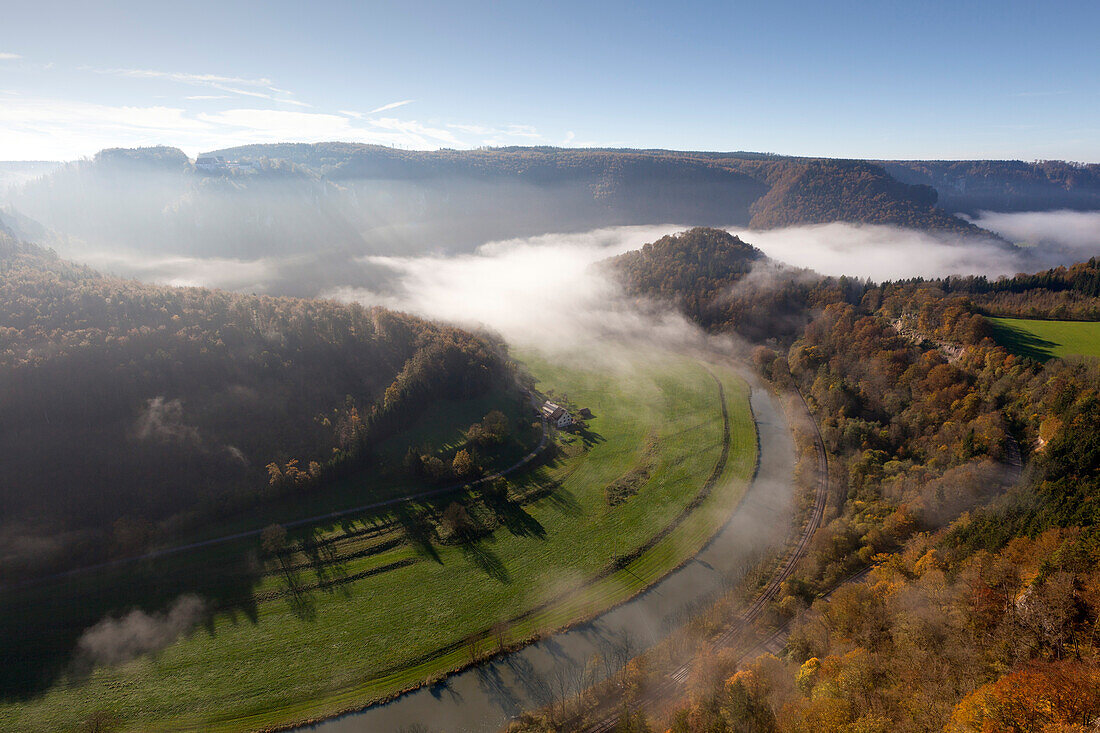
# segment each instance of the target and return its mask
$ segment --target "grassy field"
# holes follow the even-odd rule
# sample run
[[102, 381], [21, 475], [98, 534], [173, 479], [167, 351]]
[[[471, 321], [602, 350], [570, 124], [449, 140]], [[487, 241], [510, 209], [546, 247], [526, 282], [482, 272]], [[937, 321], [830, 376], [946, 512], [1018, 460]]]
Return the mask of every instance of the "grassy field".
[[1077, 356], [1100, 358], [1100, 322], [1036, 320], [1009, 318], [990, 318], [994, 325], [994, 333], [996, 341], [1015, 353], [1042, 361], [1052, 358], [1063, 358]]
[[[49, 616], [61, 605], [90, 597], [124, 599], [140, 588], [152, 613], [186, 590], [207, 598], [216, 611], [191, 634], [152, 655], [80, 672], [68, 665], [45, 669], [42, 683], [0, 704], [0, 730], [76, 729], [95, 715], [124, 729], [253, 729], [301, 720], [364, 704], [469, 663], [472, 659], [598, 612], [633, 595], [699, 550], [739, 501], [755, 462], [755, 436], [744, 383], [730, 370], [680, 358], [636, 358], [631, 367], [612, 370], [555, 363], [522, 354], [541, 390], [549, 390], [594, 413], [584, 433], [559, 435], [552, 458], [498, 486], [295, 532], [281, 558], [262, 555], [255, 540], [110, 573], [24, 591], [4, 600], [26, 618]], [[440, 517], [456, 498], [481, 527], [457, 540], [441, 530]], [[645, 476], [635, 494], [610, 507], [604, 489], [627, 476]], [[729, 412], [728, 459], [721, 463], [726, 437], [718, 381]], [[2, 634], [19, 634], [18, 615], [7, 613]], [[80, 630], [59, 627], [48, 632], [73, 638]]]

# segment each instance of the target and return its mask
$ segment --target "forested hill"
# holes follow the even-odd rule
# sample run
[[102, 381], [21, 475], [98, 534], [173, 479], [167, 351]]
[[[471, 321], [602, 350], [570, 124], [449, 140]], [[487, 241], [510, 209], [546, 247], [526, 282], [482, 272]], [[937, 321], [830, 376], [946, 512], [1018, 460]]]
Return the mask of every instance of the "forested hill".
[[751, 271], [754, 264], [767, 259], [761, 251], [723, 230], [700, 227], [676, 234], [667, 235], [634, 251], [625, 253], [611, 260], [608, 265], [617, 272], [630, 293], [673, 300], [696, 299], [709, 299], [719, 290], [731, 286]]
[[880, 164], [891, 176], [904, 183], [932, 186], [937, 190], [941, 207], [947, 212], [973, 214], [981, 210], [1002, 211], [1028, 211], [1061, 209], [1100, 210], [1100, 164], [1082, 164], [1059, 161], [1038, 161], [1031, 163], [1020, 161], [884, 161]]
[[51, 231], [57, 244], [241, 258], [334, 251], [377, 254], [468, 250], [488, 240], [616, 225], [677, 223], [762, 228], [841, 221], [889, 224], [946, 233], [989, 234], [937, 208], [937, 194], [930, 186], [899, 182], [880, 166], [869, 162], [718, 153], [540, 148], [415, 152], [351, 143], [255, 145], [216, 152], [234, 165], [211, 170], [198, 169], [174, 148], [103, 151], [90, 160], [73, 163], [9, 192], [4, 199], [13, 210]]
[[[24, 549], [40, 547], [26, 538], [49, 536], [51, 548], [67, 538], [108, 535], [120, 526], [143, 527], [178, 514], [201, 515], [240, 508], [283, 492], [312, 490], [314, 484], [367, 455], [371, 444], [407, 424], [437, 399], [475, 395], [508, 379], [509, 370], [495, 341], [382, 309], [320, 301], [233, 294], [214, 290], [154, 286], [105, 276], [65, 261], [40, 248], [0, 234], [0, 418], [0, 441], [4, 446], [4, 480], [0, 486], [0, 571]], [[269, 479], [267, 463], [298, 466], [278, 485]]]
[[810, 309], [832, 303], [859, 299], [863, 284], [849, 278], [826, 278], [811, 271], [791, 267], [769, 259], [758, 249], [723, 230], [707, 228], [695, 228], [678, 234], [667, 235], [633, 252], [629, 252], [605, 262], [629, 295], [670, 303], [707, 329], [734, 331], [752, 340], [790, 340], [799, 334], [810, 318]]
[[[1100, 362], [1092, 358], [1096, 332], [1084, 329], [1064, 358], [1044, 358], [1038, 345], [1054, 345], [1028, 330], [1007, 330], [984, 314], [1096, 318], [1100, 311], [1100, 260], [997, 280], [971, 276], [883, 283], [827, 278], [780, 269], [722, 231], [692, 230], [613, 261], [630, 291], [677, 302], [700, 325], [715, 333], [758, 333], [751, 361], [781, 392], [795, 387], [813, 413], [828, 460], [829, 496], [823, 522], [748, 634], [743, 611], [764, 585], [751, 573], [733, 599], [699, 611], [696, 624], [573, 702], [518, 720], [510, 733], [586, 729], [608, 710], [626, 710], [615, 731], [693, 733], [836, 731], [935, 731], [1084, 730], [1100, 712], [1100, 430]], [[794, 469], [806, 508], [815, 482], [802, 461], [818, 459], [805, 437], [797, 437], [803, 457]], [[690, 657], [693, 676], [683, 688], [667, 684]], [[662, 691], [672, 688], [684, 699], [673, 712]], [[788, 557], [790, 544], [774, 556]]]

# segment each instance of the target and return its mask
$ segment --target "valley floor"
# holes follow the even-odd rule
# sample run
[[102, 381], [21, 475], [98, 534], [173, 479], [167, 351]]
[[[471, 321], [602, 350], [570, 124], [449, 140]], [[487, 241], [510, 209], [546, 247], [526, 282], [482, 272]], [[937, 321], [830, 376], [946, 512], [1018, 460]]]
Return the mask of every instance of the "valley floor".
[[[523, 358], [544, 389], [594, 413], [583, 432], [558, 435], [553, 459], [508, 477], [506, 484], [323, 523], [292, 535], [286, 552], [265, 558], [254, 540], [136, 568], [150, 583], [149, 611], [162, 608], [179, 592], [181, 575], [218, 576], [202, 593], [215, 612], [202, 627], [154, 655], [80, 673], [70, 664], [39, 671], [53, 674], [43, 686], [0, 704], [0, 729], [67, 730], [98, 720], [126, 729], [173, 728], [256, 729], [299, 721], [362, 705], [433, 678], [503, 648], [591, 616], [636, 594], [696, 553], [727, 519], [742, 495], [756, 460], [756, 438], [745, 384], [732, 371], [686, 358], [631, 355], [613, 366], [550, 362], [527, 353]], [[27, 614], [47, 614], [90, 593], [104, 600], [129, 582], [125, 573], [32, 589], [4, 602]], [[443, 540], [425, 527], [424, 516], [445, 514], [455, 501], [468, 508], [482, 530]], [[71, 636], [80, 630], [57, 628], [45, 633]], [[620, 503], [609, 503], [607, 493], [622, 494]]]

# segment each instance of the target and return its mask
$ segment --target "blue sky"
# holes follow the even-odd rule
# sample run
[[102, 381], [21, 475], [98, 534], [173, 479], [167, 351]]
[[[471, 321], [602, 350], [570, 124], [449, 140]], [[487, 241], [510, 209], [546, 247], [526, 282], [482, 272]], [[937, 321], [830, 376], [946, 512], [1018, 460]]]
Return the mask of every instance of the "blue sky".
[[349, 140], [421, 148], [533, 144], [759, 151], [825, 156], [903, 158], [1056, 158], [1100, 162], [1100, 2], [1071, 2], [764, 2], [500, 3], [478, 2], [134, 2], [106, 3], [0, 0], [0, 160], [69, 159], [92, 154], [103, 147], [170, 144], [190, 153], [250, 142]]

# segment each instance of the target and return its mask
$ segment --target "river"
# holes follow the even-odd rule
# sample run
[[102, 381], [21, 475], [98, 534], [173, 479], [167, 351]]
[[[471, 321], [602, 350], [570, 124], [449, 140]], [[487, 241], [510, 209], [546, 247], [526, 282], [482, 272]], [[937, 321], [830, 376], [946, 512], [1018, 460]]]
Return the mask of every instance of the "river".
[[770, 392], [750, 379], [753, 387], [750, 399], [756, 420], [760, 446], [760, 464], [756, 475], [730, 520], [693, 559], [639, 595], [592, 620], [453, 675], [387, 702], [300, 729], [339, 733], [415, 730], [433, 733], [489, 733], [497, 731], [520, 713], [546, 704], [563, 695], [576, 693], [581, 670], [598, 654], [604, 661], [598, 665], [601, 678], [631, 656], [651, 647], [740, 578], [750, 564], [745, 559], [783, 541], [789, 528], [792, 504], [792, 473], [795, 461], [795, 450], [785, 414]]

